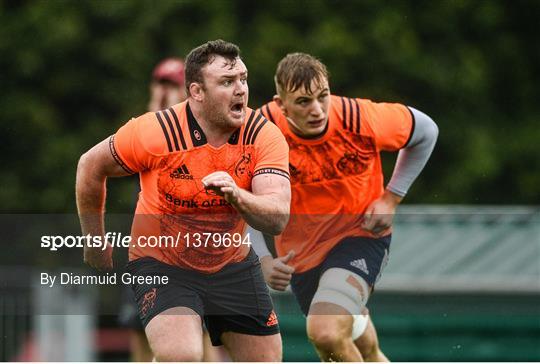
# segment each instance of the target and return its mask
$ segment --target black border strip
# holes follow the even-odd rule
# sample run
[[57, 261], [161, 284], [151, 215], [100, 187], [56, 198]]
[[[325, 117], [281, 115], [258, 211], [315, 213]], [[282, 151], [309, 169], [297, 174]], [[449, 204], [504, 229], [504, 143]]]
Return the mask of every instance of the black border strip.
[[160, 124], [162, 129], [165, 136], [169, 151], [169, 152], [173, 152], [172, 146], [167, 130], [163, 121], [160, 115], [159, 116], [159, 112], [156, 112], [155, 114]]
[[405, 106], [410, 113], [411, 115], [412, 121], [411, 130], [408, 138], [402, 148], [407, 147], [412, 138], [415, 128], [416, 123], [414, 114], [410, 108], [406, 106]]
[[253, 139], [252, 137], [256, 128], [260, 125], [258, 124], [261, 123], [261, 120], [265, 120], [264, 116], [262, 114], [258, 114], [256, 118], [252, 124], [252, 127], [251, 127], [247, 136], [247, 143], [244, 143], [247, 145], [252, 144]]
[[175, 146], [176, 151], [179, 151], [180, 149], [178, 142], [178, 138], [177, 138], [175, 130], [170, 117], [169, 116], [167, 112], [167, 110], [163, 110], [162, 112], [168, 124], [171, 131], [171, 135], [172, 135]]
[[[207, 144], [206, 136], [203, 131], [198, 122], [194, 116], [188, 102], [186, 105], [186, 111], [188, 123], [189, 131], [191, 138], [192, 144], [195, 148]], [[199, 139], [195, 136], [198, 135]]]
[[246, 144], [248, 129], [251, 127], [255, 113], [253, 110], [248, 120], [245, 125], [244, 129], [243, 138], [243, 142], [244, 146]]
[[277, 168], [262, 168], [257, 170], [253, 173], [253, 177], [254, 176], [261, 174], [274, 174], [282, 176], [290, 180], [290, 176], [288, 172]]
[[351, 98], [347, 98], [347, 99], [349, 106], [349, 129], [352, 133], [354, 128], [353, 125], [353, 109], [352, 102]]
[[356, 105], [356, 113], [357, 111], [356, 119], [356, 133], [360, 135], [361, 125], [360, 109], [359, 105], [358, 100], [354, 99], [353, 100]]
[[267, 116], [272, 123], [276, 124], [275, 120], [274, 119], [270, 109], [269, 104], [267, 104], [264, 106], [266, 109], [266, 111], [268, 115]]
[[344, 97], [340, 97], [342, 105], [342, 114], [343, 128], [346, 129], [347, 129], [346, 116], [346, 109]]
[[109, 147], [111, 154], [116, 162], [128, 173], [130, 174], [134, 174], [137, 172], [132, 171], [123, 161], [118, 154], [114, 145], [114, 140], [115, 136], [114, 134], [110, 136], [109, 141]]
[[253, 135], [249, 144], [254, 144], [257, 136], [262, 128], [268, 121], [267, 119], [263, 117], [263, 119], [262, 123], [258, 126]]
[[168, 110], [170, 111], [175, 121], [176, 126], [180, 137], [180, 141], [183, 149], [187, 151], [187, 147], [179, 121], [178, 117], [176, 114], [176, 113], [172, 107], [171, 106]]

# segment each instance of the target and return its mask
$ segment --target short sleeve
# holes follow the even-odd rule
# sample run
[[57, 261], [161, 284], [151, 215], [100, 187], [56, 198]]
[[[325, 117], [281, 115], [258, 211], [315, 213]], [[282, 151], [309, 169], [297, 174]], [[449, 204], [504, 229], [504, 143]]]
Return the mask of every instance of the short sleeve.
[[135, 173], [150, 169], [155, 155], [148, 151], [148, 147], [141, 136], [149, 134], [142, 129], [149, 127], [149, 115], [146, 114], [140, 117], [132, 119], [120, 128], [111, 138], [111, 152], [118, 163], [127, 171], [131, 173]]
[[284, 136], [278, 128], [272, 122], [266, 122], [260, 133], [255, 140], [256, 156], [256, 160], [254, 170], [254, 175], [269, 173], [281, 175], [289, 179], [289, 148]]
[[364, 109], [365, 120], [367, 123], [378, 149], [388, 151], [395, 151], [405, 147], [409, 140], [414, 127], [414, 122], [412, 114], [408, 108], [404, 105], [395, 103], [375, 103], [370, 101], [362, 100], [362, 104]]

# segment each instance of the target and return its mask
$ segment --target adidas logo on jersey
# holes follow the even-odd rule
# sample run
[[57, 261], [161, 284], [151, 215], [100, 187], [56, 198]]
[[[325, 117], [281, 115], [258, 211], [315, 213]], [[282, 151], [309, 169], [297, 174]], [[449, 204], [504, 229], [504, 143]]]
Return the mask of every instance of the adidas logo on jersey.
[[173, 171], [170, 175], [171, 178], [182, 179], [186, 179], [193, 180], [193, 176], [190, 174], [188, 169], [186, 165], [184, 163], [182, 166]]
[[351, 262], [350, 261], [350, 265], [356, 268], [369, 275], [369, 271], [367, 267], [367, 265], [365, 259], [361, 258], [363, 259], [358, 259]]

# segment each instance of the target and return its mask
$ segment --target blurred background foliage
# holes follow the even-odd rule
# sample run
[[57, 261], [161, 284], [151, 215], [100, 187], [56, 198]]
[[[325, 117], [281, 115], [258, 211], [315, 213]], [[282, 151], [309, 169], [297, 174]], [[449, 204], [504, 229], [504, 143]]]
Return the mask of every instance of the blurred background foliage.
[[[161, 58], [172, 55], [183, 56], [192, 48], [208, 40], [222, 38], [239, 44], [250, 73], [250, 106], [256, 108], [273, 96], [273, 76], [277, 62], [288, 52], [302, 51], [314, 54], [323, 60], [330, 70], [332, 91], [336, 94], [405, 103], [426, 112], [438, 123], [440, 130], [439, 142], [428, 166], [409, 194], [406, 203], [505, 204], [540, 204], [540, 155], [537, 144], [540, 139], [540, 50], [537, 31], [540, 1], [469, 0], [413, 1], [363, 1], [283, 0], [262, 2], [214, 0], [206, 1], [117, 1], [0, 1], [0, 128], [2, 168], [0, 172], [0, 197], [2, 212], [75, 212], [74, 183], [77, 160], [82, 153], [112, 133], [130, 118], [146, 111], [150, 71]], [[115, 182], [110, 184], [109, 211], [131, 211], [133, 204], [133, 182]], [[385, 169], [389, 178], [392, 168], [392, 157], [388, 157]]]

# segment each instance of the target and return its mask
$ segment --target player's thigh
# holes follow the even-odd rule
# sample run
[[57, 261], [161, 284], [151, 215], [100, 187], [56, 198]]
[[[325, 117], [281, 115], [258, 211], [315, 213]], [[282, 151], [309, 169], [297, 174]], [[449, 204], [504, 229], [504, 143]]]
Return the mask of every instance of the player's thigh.
[[147, 338], [153, 353], [157, 361], [198, 361], [202, 360], [203, 352], [202, 321], [199, 315], [191, 309], [186, 307], [176, 307], [168, 309], [153, 317], [146, 326], [145, 330]]
[[[336, 268], [346, 270], [353, 273], [362, 279], [370, 288], [374, 287], [381, 275], [388, 261], [391, 241], [391, 235], [379, 238], [361, 237], [349, 237], [342, 240], [328, 255], [322, 265], [321, 272], [321, 278], [329, 269]], [[329, 282], [332, 284], [347, 284], [357, 286], [356, 282], [348, 281], [349, 275], [342, 276], [335, 275], [336, 282]], [[345, 277], [345, 281], [341, 280]]]
[[230, 264], [214, 275], [212, 284], [205, 299], [205, 323], [214, 346], [221, 345], [221, 338], [223, 334], [229, 332], [257, 336], [271, 336], [279, 333], [278, 319], [274, 311], [273, 303], [263, 276], [258, 258], [252, 251], [243, 262]]
[[312, 342], [330, 344], [341, 340], [344, 338], [350, 338], [352, 333], [353, 323], [353, 316], [345, 309], [339, 305], [333, 303], [323, 302], [319, 302], [311, 305], [309, 313], [306, 320], [306, 328], [308, 337]]
[[163, 275], [169, 278], [167, 283], [156, 284], [151, 280], [135, 281], [132, 287], [138, 307], [139, 316], [144, 327], [151, 349], [157, 360], [193, 361], [202, 359], [202, 315], [204, 315], [203, 298], [205, 294], [206, 276], [200, 274], [164, 264], [152, 258], [142, 258], [128, 263], [127, 269], [132, 275], [141, 276], [148, 276]]
[[282, 360], [282, 343], [281, 336], [279, 333], [271, 335], [251, 335], [233, 332], [224, 332], [221, 336], [221, 340], [228, 351], [233, 361], [242, 361], [246, 362], [257, 361], [270, 361], [277, 362]]
[[308, 336], [314, 343], [324, 345], [332, 345], [344, 339], [355, 339], [364, 331], [367, 317], [361, 315], [365, 308], [368, 296], [369, 288], [364, 279], [357, 274], [344, 268], [330, 268], [323, 273], [320, 279], [319, 286], [312, 300], [307, 320], [307, 330]]
[[[380, 238], [350, 237], [342, 240], [331, 250], [320, 265], [305, 272], [293, 274], [291, 285], [292, 291], [304, 314], [308, 314], [313, 301], [325, 301], [343, 306], [353, 314], [360, 314], [359, 310], [366, 304], [370, 291], [380, 276], [386, 264], [388, 258], [391, 235]], [[337, 302], [337, 298], [332, 289], [340, 286], [347, 296], [339, 295], [341, 299]], [[338, 268], [337, 274], [325, 274], [329, 270]], [[359, 306], [356, 301], [360, 302]], [[359, 293], [361, 297], [357, 297]]]
[[303, 314], [307, 316], [309, 311], [312, 300], [318, 288], [322, 264], [307, 271], [299, 273], [294, 273], [290, 283], [292, 292]]
[[360, 316], [365, 309], [370, 293], [374, 285], [386, 263], [390, 242], [390, 236], [378, 239], [357, 237], [347, 238], [340, 242], [327, 256], [322, 266], [317, 289], [311, 301], [308, 319], [308, 332], [315, 333], [318, 328], [324, 329], [329, 328], [338, 331], [333, 333], [325, 333], [320, 335], [336, 337], [342, 335], [344, 331], [349, 331], [349, 337], [359, 330], [353, 330], [353, 325], [356, 321], [357, 326], [362, 326], [360, 332], [364, 331], [365, 325], [357, 325], [367, 321]]

